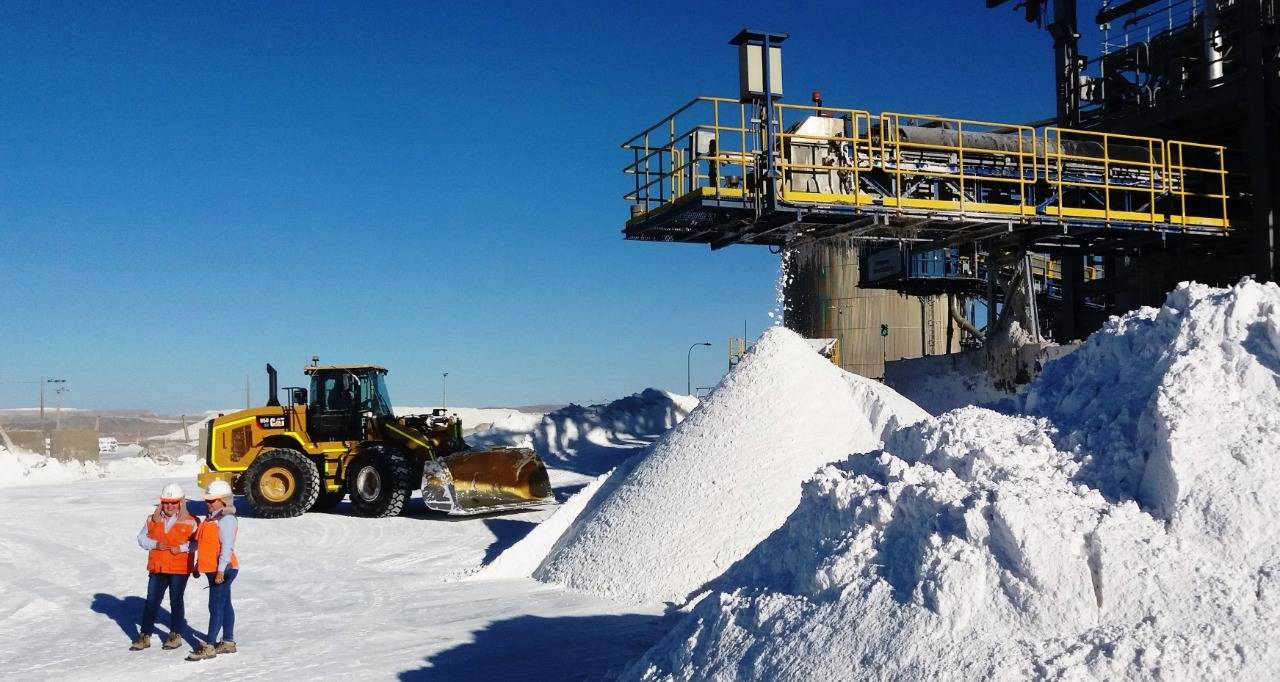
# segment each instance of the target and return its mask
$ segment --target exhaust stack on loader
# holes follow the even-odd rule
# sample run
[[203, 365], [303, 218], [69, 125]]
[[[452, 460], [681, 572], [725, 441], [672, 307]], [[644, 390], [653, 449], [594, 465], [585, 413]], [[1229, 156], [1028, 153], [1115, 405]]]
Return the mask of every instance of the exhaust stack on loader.
[[289, 517], [312, 511], [329, 511], [348, 496], [356, 514], [378, 517], [400, 515], [414, 489], [420, 488], [428, 508], [458, 515], [545, 505], [554, 501], [546, 467], [532, 450], [521, 448], [474, 451], [463, 441], [461, 420], [438, 409], [429, 415], [395, 416], [385, 383], [386, 369], [372, 365], [313, 365], [306, 368], [311, 388], [287, 387], [288, 405], [279, 403], [275, 369], [268, 365], [270, 395], [266, 406], [224, 415], [209, 421], [201, 432], [200, 448], [204, 459], [198, 481], [203, 488], [218, 478], [229, 482], [261, 517]]

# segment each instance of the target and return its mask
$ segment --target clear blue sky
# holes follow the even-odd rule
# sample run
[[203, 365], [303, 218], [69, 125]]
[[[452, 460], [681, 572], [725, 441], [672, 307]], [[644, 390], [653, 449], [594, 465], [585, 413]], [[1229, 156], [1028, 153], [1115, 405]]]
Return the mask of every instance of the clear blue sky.
[[[743, 26], [784, 32], [787, 99], [800, 102], [821, 88], [829, 105], [1020, 121], [1053, 113], [1049, 36], [1007, 9], [987, 11], [979, 0], [949, 2], [707, 3], [5, 2], [0, 12], [0, 383], [56, 375], [70, 380], [66, 406], [179, 411], [242, 405], [246, 373], [253, 379], [255, 405], [265, 400], [264, 362], [277, 365], [284, 385], [295, 384], [312, 353], [326, 362], [373, 362], [389, 366], [392, 398], [403, 405], [438, 402], [441, 372], [448, 371], [451, 405], [504, 405], [613, 399], [651, 386], [683, 391], [688, 344], [705, 340], [715, 345], [693, 351], [693, 384], [714, 385], [726, 368], [726, 338], [768, 326], [778, 259], [763, 248], [737, 247], [714, 253], [704, 246], [628, 243], [619, 234], [628, 214], [621, 142], [695, 95], [732, 95], [736, 90], [736, 54], [726, 41]], [[35, 404], [33, 385], [1, 383], [0, 408]]]

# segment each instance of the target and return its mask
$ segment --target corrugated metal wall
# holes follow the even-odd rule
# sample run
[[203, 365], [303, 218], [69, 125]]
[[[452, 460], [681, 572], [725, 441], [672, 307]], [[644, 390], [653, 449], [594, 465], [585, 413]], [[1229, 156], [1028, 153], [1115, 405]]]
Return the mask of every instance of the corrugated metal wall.
[[[50, 454], [59, 460], [66, 461], [99, 461], [99, 432], [84, 430], [59, 430], [48, 432]], [[16, 447], [38, 454], [44, 454], [43, 435], [41, 431], [9, 430], [8, 435]]]
[[[872, 378], [884, 377], [884, 361], [948, 353], [946, 338], [948, 319], [946, 298], [905, 296], [889, 291], [858, 288], [858, 250], [849, 241], [827, 240], [794, 247], [787, 258], [788, 277], [784, 287], [786, 326], [808, 338], [839, 338], [841, 366], [848, 371]], [[958, 351], [960, 333], [955, 329], [950, 351]], [[889, 325], [889, 336], [882, 339], [879, 329], [883, 323]]]

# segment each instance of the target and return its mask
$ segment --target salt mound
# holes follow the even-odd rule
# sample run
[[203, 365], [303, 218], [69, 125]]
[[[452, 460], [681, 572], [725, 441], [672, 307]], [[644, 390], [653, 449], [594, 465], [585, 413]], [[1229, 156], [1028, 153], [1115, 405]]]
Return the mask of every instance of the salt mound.
[[468, 438], [470, 445], [480, 448], [508, 446], [533, 448], [550, 467], [594, 476], [610, 470], [620, 462], [647, 446], [686, 417], [699, 404], [696, 398], [650, 388], [641, 392], [603, 405], [582, 406], [574, 404], [540, 416], [517, 414], [494, 422], [489, 428], [479, 431]]
[[184, 475], [194, 476], [198, 472], [200, 461], [196, 454], [189, 452], [172, 461], [162, 462], [150, 457], [125, 457], [105, 462], [94, 462], [64, 461], [23, 450], [12, 452], [0, 447], [0, 488], [21, 486], [46, 485], [76, 481], [106, 478], [131, 479]]
[[1059, 678], [1269, 679], [1280, 664], [1280, 647], [1272, 638], [1280, 620], [1280, 287], [1246, 282], [1227, 290], [1185, 284], [1170, 295], [1164, 308], [1142, 310], [1113, 321], [1072, 355], [1049, 366], [1032, 387], [1027, 402], [1041, 417], [1009, 416], [969, 407], [892, 434], [884, 448], [826, 468], [804, 486], [803, 500], [784, 526], [718, 581], [713, 592], [626, 674], [640, 679]]
[[536, 527], [475, 574], [472, 578], [481, 580], [528, 577], [535, 571], [555, 544], [576, 519], [609, 478], [611, 474], [602, 474], [591, 481], [557, 508], [551, 516], [540, 523]]
[[610, 477], [533, 574], [534, 578], [637, 603], [680, 600], [731, 565], [782, 524], [800, 498], [800, 483], [820, 466], [854, 451], [878, 447], [884, 433], [901, 424], [928, 418], [918, 407], [877, 383], [842, 371], [814, 352], [799, 335], [777, 327], [764, 334], [754, 348], [691, 415], [656, 443], [650, 451]]
[[1145, 308], [1111, 322], [1075, 354], [1047, 366], [1042, 377], [1027, 394], [1026, 411], [1048, 416], [1062, 429], [1059, 446], [1083, 452], [1081, 479], [1113, 500], [1136, 500], [1144, 509], [1178, 529], [1215, 541], [1221, 551], [1234, 554], [1256, 547], [1254, 539], [1271, 535], [1266, 526], [1280, 520], [1280, 456], [1276, 446], [1280, 439], [1280, 287], [1246, 280], [1232, 288], [1218, 289], [1196, 284], [1179, 285], [1161, 309]]

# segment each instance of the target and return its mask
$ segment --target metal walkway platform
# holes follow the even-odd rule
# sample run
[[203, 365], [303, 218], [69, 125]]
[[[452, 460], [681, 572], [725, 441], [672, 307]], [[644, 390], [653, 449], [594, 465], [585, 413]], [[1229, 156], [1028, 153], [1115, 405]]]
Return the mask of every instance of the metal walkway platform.
[[627, 239], [710, 244], [714, 248], [737, 244], [783, 245], [797, 240], [842, 235], [869, 242], [882, 241], [927, 245], [928, 249], [999, 238], [1042, 249], [1086, 237], [1092, 242], [1221, 237], [1231, 229], [1224, 148], [1217, 146], [1144, 137], [949, 118], [802, 105], [774, 104], [777, 134], [765, 136], [753, 106], [732, 99], [698, 97], [623, 144], [634, 158], [624, 171], [633, 177], [632, 215], [623, 232]]

